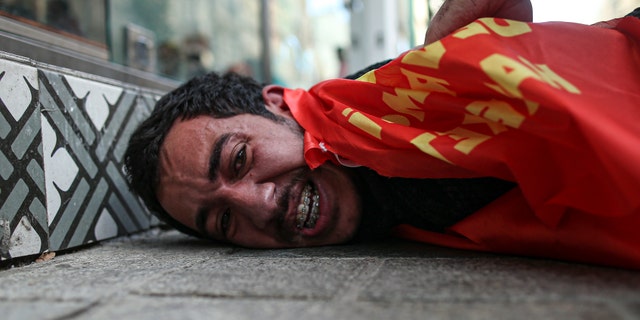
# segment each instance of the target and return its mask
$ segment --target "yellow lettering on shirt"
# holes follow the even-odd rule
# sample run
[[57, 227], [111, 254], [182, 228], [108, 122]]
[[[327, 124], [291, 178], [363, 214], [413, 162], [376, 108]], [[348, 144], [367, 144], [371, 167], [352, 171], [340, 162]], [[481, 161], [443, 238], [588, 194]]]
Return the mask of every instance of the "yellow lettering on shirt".
[[[526, 79], [534, 79], [541, 80], [539, 76], [532, 70], [525, 65], [515, 60], [500, 54], [493, 54], [479, 62], [482, 69], [491, 79], [495, 81], [500, 88], [505, 91], [500, 90], [499, 92], [508, 96], [515, 97], [522, 99], [523, 97], [518, 87]], [[494, 89], [497, 89], [489, 84], [488, 85]]]
[[512, 37], [517, 36], [531, 32], [532, 30], [530, 26], [527, 23], [519, 21], [502, 19], [501, 21], [505, 22], [506, 25], [497, 24], [495, 18], [481, 18], [480, 21], [487, 26], [490, 30], [503, 37]]
[[[347, 108], [341, 113], [348, 118], [348, 122], [358, 128], [376, 138], [381, 140], [381, 135], [382, 127], [372, 120], [367, 117], [363, 114], [359, 112], [355, 112], [351, 113], [351, 108]], [[346, 113], [347, 109], [350, 110]]]
[[438, 69], [440, 61], [444, 54], [445, 54], [446, 50], [441, 41], [436, 41], [424, 47], [420, 50], [411, 51], [404, 56], [401, 61], [406, 64], [423, 66], [435, 69]]
[[452, 162], [447, 159], [431, 145], [431, 142], [436, 139], [438, 135], [428, 132], [424, 132], [413, 139], [410, 142], [420, 150], [424, 153], [446, 162], [450, 163]]
[[429, 94], [429, 92], [424, 92], [413, 90], [397, 88], [395, 90], [396, 95], [391, 94], [384, 92], [382, 97], [385, 104], [397, 112], [412, 116], [422, 122], [425, 116], [425, 112], [413, 102], [414, 100], [420, 103], [424, 103], [425, 99]]
[[386, 122], [398, 124], [405, 126], [409, 126], [410, 124], [410, 120], [406, 117], [401, 115], [395, 114], [389, 114], [391, 115], [386, 115], [382, 117], [382, 120], [386, 121]]
[[553, 87], [557, 89], [563, 89], [568, 92], [576, 94], [580, 94], [581, 93], [579, 89], [569, 82], [561, 77], [553, 71], [546, 65], [542, 64], [534, 64], [520, 56], [520, 60], [527, 65], [533, 70], [541, 77], [542, 81], [547, 83]]
[[475, 101], [466, 106], [467, 111], [475, 115], [480, 116], [488, 120], [504, 124], [510, 127], [517, 128], [520, 126], [525, 119], [525, 116], [516, 110], [508, 103], [500, 100], [493, 99], [488, 101]]
[[513, 20], [502, 20], [507, 24], [505, 25], [497, 24], [495, 18], [482, 18], [478, 21], [475, 21], [453, 33], [453, 37], [461, 39], [466, 39], [481, 34], [490, 34], [490, 30], [502, 37], [513, 37], [528, 33], [532, 31], [531, 27], [527, 23]]
[[538, 109], [539, 105], [540, 104], [532, 101], [526, 100], [525, 99], [525, 103], [529, 113], [529, 115], [533, 115]]
[[475, 21], [460, 29], [453, 34], [453, 37], [461, 39], [465, 39], [479, 34], [489, 34], [490, 32], [483, 25], [476, 21]]
[[409, 83], [411, 89], [433, 92], [440, 92], [449, 94], [455, 97], [456, 93], [446, 87], [450, 85], [449, 82], [443, 79], [429, 76], [423, 74], [410, 71], [406, 69], [402, 68], [401, 70], [402, 74], [406, 77]]
[[491, 136], [486, 135], [459, 127], [452, 130], [447, 135], [458, 142], [454, 145], [454, 149], [455, 149], [467, 155], [477, 147], [477, 146], [491, 138]]
[[355, 80], [372, 83], [376, 83], [376, 81], [375, 70], [371, 70], [358, 78]]
[[545, 65], [534, 65], [523, 57], [519, 57], [519, 61], [497, 53], [491, 55], [480, 62], [481, 69], [497, 84], [486, 83], [486, 85], [491, 88], [506, 96], [524, 99], [523, 95], [518, 88], [523, 81], [527, 79], [534, 79], [547, 84], [557, 89], [563, 89], [569, 93], [579, 94], [580, 90], [569, 82], [558, 75]]
[[481, 123], [487, 125], [494, 135], [496, 135], [500, 133], [509, 130], [502, 124], [497, 122], [489, 121], [479, 116], [474, 115], [466, 113], [464, 117], [462, 124], [477, 124]]
[[447, 137], [455, 141], [453, 148], [466, 155], [467, 155], [482, 143], [490, 139], [492, 136], [483, 134], [463, 128], [459, 127], [444, 133], [434, 132], [424, 132], [419, 135], [410, 141], [416, 147], [423, 152], [441, 160], [451, 163], [452, 162], [442, 155], [432, 144], [433, 141], [440, 137]]

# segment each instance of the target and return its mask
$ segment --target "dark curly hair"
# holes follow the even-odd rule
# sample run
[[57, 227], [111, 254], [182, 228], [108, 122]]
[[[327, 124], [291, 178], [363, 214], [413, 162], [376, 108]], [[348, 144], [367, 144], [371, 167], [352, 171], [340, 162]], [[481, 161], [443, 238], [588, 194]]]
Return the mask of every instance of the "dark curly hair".
[[132, 134], [124, 158], [125, 170], [130, 189], [143, 200], [146, 205], [158, 218], [182, 232], [199, 237], [203, 236], [173, 218], [162, 208], [156, 195], [156, 191], [159, 183], [158, 170], [159, 155], [164, 139], [175, 121], [179, 119], [184, 120], [194, 118], [201, 115], [206, 115], [216, 118], [225, 118], [243, 114], [255, 114], [278, 122], [278, 117], [266, 109], [262, 93], [263, 85], [250, 78], [231, 73], [220, 75], [212, 72], [192, 79], [162, 97], [156, 104], [154, 109], [146, 120], [142, 122]]

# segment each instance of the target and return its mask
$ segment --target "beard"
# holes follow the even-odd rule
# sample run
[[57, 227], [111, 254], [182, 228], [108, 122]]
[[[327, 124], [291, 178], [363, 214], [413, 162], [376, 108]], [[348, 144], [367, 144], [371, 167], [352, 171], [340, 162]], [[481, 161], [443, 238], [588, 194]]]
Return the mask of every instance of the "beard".
[[[278, 210], [276, 224], [276, 236], [279, 241], [285, 242], [290, 244], [293, 246], [299, 246], [301, 240], [301, 236], [296, 230], [287, 224], [286, 215], [289, 211], [289, 201], [292, 195], [291, 193], [295, 186], [305, 182], [309, 180], [312, 170], [308, 167], [304, 167], [297, 170], [291, 180], [283, 189], [282, 193], [278, 195], [277, 206]], [[295, 120], [281, 116], [275, 115], [275, 121], [280, 124], [286, 126], [300, 141], [304, 141], [304, 130]]]
[[[311, 179], [312, 171], [309, 166], [302, 167], [289, 184], [284, 188], [282, 196], [278, 199], [279, 217], [277, 227], [277, 236], [282, 240], [295, 246], [304, 245], [300, 235], [287, 225], [288, 221], [285, 221], [285, 216], [288, 211], [289, 200], [291, 196], [291, 190], [297, 185]], [[355, 238], [368, 239], [381, 238], [377, 236], [383, 233], [388, 235], [388, 232], [382, 232], [386, 227], [382, 227], [377, 224], [382, 220], [371, 217], [362, 222], [362, 203], [358, 188], [357, 187], [355, 196], [357, 204], [357, 219], [354, 223], [355, 228], [339, 237], [344, 238], [340, 243], [348, 242]], [[279, 116], [276, 116], [276, 121], [281, 124], [287, 126], [290, 131], [303, 142], [304, 140], [304, 130], [295, 120]], [[331, 222], [328, 224], [334, 226], [326, 229], [322, 235], [316, 235], [316, 237], [326, 237], [330, 234], [336, 235], [340, 229], [335, 227], [339, 220], [338, 214], [332, 216]], [[350, 169], [345, 169], [347, 177], [355, 187], [354, 177]], [[324, 169], [327, 165], [334, 166], [332, 163], [328, 162], [319, 168], [313, 170], [314, 174]], [[340, 203], [334, 204], [337, 212]], [[326, 243], [329, 244], [340, 244], [338, 243]]]
[[285, 218], [289, 210], [289, 200], [291, 197], [291, 192], [296, 185], [307, 180], [311, 171], [310, 169], [301, 167], [288, 184], [284, 187], [282, 192], [278, 196], [277, 202], [276, 225], [276, 235], [279, 241], [286, 242], [295, 245], [298, 241], [299, 235], [288, 226], [286, 224], [287, 222]]

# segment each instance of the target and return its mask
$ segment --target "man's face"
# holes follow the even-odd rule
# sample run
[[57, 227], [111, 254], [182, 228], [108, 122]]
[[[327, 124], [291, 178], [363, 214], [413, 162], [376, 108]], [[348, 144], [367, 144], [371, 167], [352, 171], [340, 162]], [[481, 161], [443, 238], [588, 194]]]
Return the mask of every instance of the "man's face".
[[259, 116], [247, 114], [218, 119], [207, 116], [201, 116], [187, 120], [177, 120], [167, 135], [160, 151], [158, 199], [165, 210], [178, 221], [207, 237], [250, 247], [270, 248], [334, 244], [347, 241], [353, 236], [360, 219], [360, 205], [353, 183], [345, 170], [328, 163], [311, 172], [303, 159], [303, 140], [302, 131], [286, 109], [281, 109], [282, 103], [267, 101], [267, 108], [285, 120], [278, 122]]

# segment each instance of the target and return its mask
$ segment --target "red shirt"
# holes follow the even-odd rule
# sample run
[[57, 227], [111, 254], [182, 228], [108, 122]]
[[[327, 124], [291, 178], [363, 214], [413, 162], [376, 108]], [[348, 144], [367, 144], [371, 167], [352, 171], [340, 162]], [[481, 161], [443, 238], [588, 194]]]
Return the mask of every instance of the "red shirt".
[[339, 79], [322, 82], [308, 90], [285, 90], [285, 101], [305, 131], [305, 158], [312, 169], [328, 161], [364, 165], [386, 176], [421, 178], [463, 178], [489, 176], [517, 182], [518, 187], [449, 229], [445, 234], [428, 232], [407, 226], [398, 227], [395, 233], [402, 237], [453, 247], [555, 258], [635, 268], [640, 268], [640, 85], [640, 19], [630, 17], [615, 21], [606, 28], [569, 23], [527, 23], [495, 18], [483, 18], [424, 48], [407, 52], [383, 67], [364, 75], [356, 81]]

